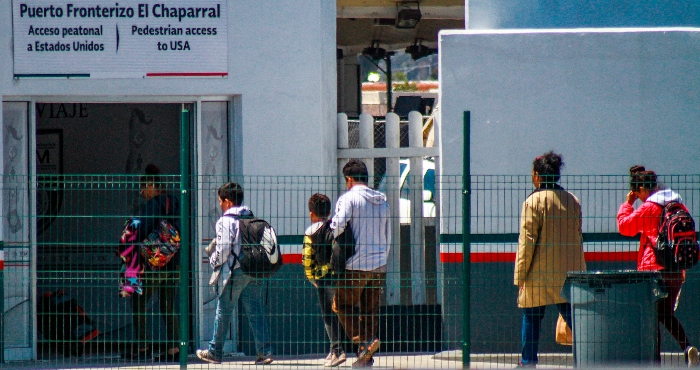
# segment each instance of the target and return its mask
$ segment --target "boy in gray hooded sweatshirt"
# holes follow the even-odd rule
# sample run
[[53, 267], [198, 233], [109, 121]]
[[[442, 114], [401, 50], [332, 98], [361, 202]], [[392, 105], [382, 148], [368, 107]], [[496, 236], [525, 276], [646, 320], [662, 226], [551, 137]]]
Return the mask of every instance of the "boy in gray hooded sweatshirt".
[[[380, 341], [377, 336], [378, 328], [378, 313], [381, 293], [385, 282], [387, 258], [391, 240], [389, 217], [389, 207], [384, 194], [367, 187], [368, 172], [364, 162], [352, 159], [344, 166], [343, 171], [348, 191], [338, 199], [335, 212], [331, 224], [335, 237], [341, 234], [348, 224], [352, 224], [352, 231], [355, 244], [355, 254], [347, 260], [345, 276], [339, 281], [338, 289], [333, 302], [333, 308], [336, 313], [349, 338], [358, 345], [357, 358], [352, 367], [371, 367], [374, 361], [372, 355], [379, 349]], [[358, 311], [354, 312], [354, 307], [358, 305]]]

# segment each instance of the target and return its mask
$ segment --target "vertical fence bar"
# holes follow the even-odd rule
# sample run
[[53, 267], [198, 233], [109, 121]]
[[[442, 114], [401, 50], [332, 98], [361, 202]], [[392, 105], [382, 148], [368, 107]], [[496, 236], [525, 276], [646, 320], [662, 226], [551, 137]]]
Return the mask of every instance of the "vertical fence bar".
[[4, 242], [0, 240], [0, 364], [4, 363], [5, 342], [4, 333], [4, 315], [5, 309], [4, 304], [5, 300], [4, 285], [4, 263], [5, 259], [4, 248]]
[[[386, 301], [388, 305], [401, 305], [401, 268], [400, 235], [400, 166], [398, 157], [386, 157], [386, 194], [390, 209], [391, 224], [391, 235], [392, 241], [387, 260], [386, 291]], [[388, 113], [386, 117], [385, 127], [386, 145], [388, 149], [400, 147], [400, 120], [399, 116], [393, 113]]]
[[[359, 147], [365, 149], [374, 149], [374, 117], [366, 113], [360, 114], [359, 135], [360, 142]], [[374, 158], [363, 158], [362, 160], [365, 164], [367, 168], [369, 176], [368, 180], [368, 184], [374, 184]]]
[[470, 289], [471, 282], [470, 275], [470, 238], [471, 194], [470, 161], [470, 112], [465, 110], [463, 118], [463, 164], [462, 185], [463, 189], [462, 206], [462, 243], [463, 265], [463, 284], [462, 299], [463, 303], [462, 318], [463, 325], [462, 334], [463, 338], [462, 345], [462, 358], [463, 368], [470, 368]]
[[[424, 224], [424, 216], [423, 212], [424, 200], [423, 193], [424, 187], [423, 170], [423, 156], [410, 157], [410, 169], [408, 183], [410, 187], [411, 215], [411, 229], [410, 233], [411, 247], [411, 273], [412, 303], [415, 305], [422, 305], [426, 303], [426, 262]], [[409, 146], [415, 148], [423, 148], [423, 117], [419, 112], [413, 111], [408, 114], [409, 124]]]
[[[343, 113], [338, 113], [337, 118], [337, 149], [349, 149], [349, 129], [348, 118], [347, 114]], [[344, 165], [347, 161], [347, 158], [338, 158], [337, 173], [340, 179], [343, 179], [342, 169]], [[344, 181], [340, 181], [341, 184], [344, 184]]]
[[190, 221], [189, 217], [190, 211], [190, 195], [189, 191], [190, 167], [190, 112], [186, 105], [187, 104], [183, 104], [181, 114], [181, 133], [180, 166], [181, 214], [180, 239], [181, 237], [180, 256], [180, 280], [179, 284], [180, 320], [180, 369], [187, 369], [189, 318], [189, 261]]

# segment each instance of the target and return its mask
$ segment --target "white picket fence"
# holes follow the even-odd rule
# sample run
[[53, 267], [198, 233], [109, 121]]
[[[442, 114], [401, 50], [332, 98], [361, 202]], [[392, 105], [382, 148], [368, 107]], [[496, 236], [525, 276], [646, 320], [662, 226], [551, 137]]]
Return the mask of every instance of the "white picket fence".
[[[411, 244], [411, 281], [412, 303], [418, 305], [426, 303], [426, 290], [425, 245], [423, 205], [423, 157], [439, 157], [439, 147], [423, 147], [423, 117], [418, 111], [409, 112], [408, 119], [409, 147], [400, 147], [400, 117], [394, 113], [387, 114], [385, 118], [385, 126], [386, 148], [375, 148], [374, 139], [375, 118], [367, 113], [359, 116], [359, 148], [350, 148], [348, 116], [344, 113], [338, 113], [338, 148], [337, 153], [339, 174], [342, 178], [342, 168], [349, 159], [354, 158], [362, 160], [367, 166], [370, 177], [369, 183], [373, 184], [374, 170], [374, 158], [386, 158], [386, 193], [390, 207], [392, 226], [392, 244], [387, 265], [386, 299], [388, 305], [400, 305], [400, 261], [399, 245], [400, 237], [400, 170], [399, 159], [404, 158], [410, 159], [410, 170], [413, 176], [409, 176], [405, 185], [409, 187], [411, 206], [410, 214], [411, 230], [410, 236]], [[437, 195], [433, 198], [438, 199]]]

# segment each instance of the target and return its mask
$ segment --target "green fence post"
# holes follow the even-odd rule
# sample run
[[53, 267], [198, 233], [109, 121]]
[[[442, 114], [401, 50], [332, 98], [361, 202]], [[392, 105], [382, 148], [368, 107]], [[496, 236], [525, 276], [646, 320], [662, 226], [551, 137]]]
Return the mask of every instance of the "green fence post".
[[4, 364], [4, 351], [5, 347], [4, 328], [4, 263], [5, 259], [4, 248], [4, 242], [0, 241], [0, 364]]
[[470, 368], [470, 286], [471, 282], [470, 275], [470, 236], [471, 232], [470, 228], [471, 206], [470, 157], [470, 112], [465, 110], [463, 118], [463, 166], [462, 185], [463, 189], [462, 208], [462, 242], [463, 264], [463, 283], [462, 300], [463, 304], [462, 317], [463, 322], [462, 329], [462, 358], [463, 368]]
[[190, 169], [189, 165], [190, 157], [190, 112], [183, 103], [181, 115], [181, 138], [180, 161], [180, 185], [181, 197], [180, 202], [181, 206], [180, 219], [181, 217], [180, 234], [181, 241], [180, 252], [180, 280], [179, 285], [180, 307], [180, 369], [187, 369], [189, 322], [189, 285], [190, 221], [189, 217], [190, 211], [190, 195], [189, 191]]

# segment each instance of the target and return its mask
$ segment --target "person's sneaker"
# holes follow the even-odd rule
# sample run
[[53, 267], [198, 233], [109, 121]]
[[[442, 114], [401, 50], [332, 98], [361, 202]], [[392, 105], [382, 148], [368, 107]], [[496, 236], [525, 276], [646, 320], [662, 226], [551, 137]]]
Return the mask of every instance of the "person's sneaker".
[[339, 354], [331, 353], [329, 357], [330, 357], [324, 364], [325, 367], [334, 367], [338, 366], [346, 361], [346, 353], [344, 352], [340, 352]]
[[356, 362], [352, 364], [352, 367], [355, 368], [372, 368], [372, 367], [374, 363], [374, 358], [372, 357], [370, 357], [364, 364], [360, 365]]
[[331, 359], [334, 354], [332, 350], [326, 357], [325, 360], [326, 362], [331, 360]]
[[374, 339], [373, 341], [362, 344], [358, 347], [357, 360], [353, 363], [353, 367], [362, 367], [372, 359], [372, 355], [380, 348], [380, 343], [379, 339]]
[[532, 363], [528, 364], [524, 364], [521, 362], [520, 361], [516, 367], [515, 367], [516, 369], [523, 368], [521, 369], [528, 368], [536, 368], [536, 364]]
[[197, 350], [196, 352], [196, 356], [201, 360], [209, 363], [216, 364], [220, 364], [222, 359], [214, 357], [209, 350]]
[[265, 355], [267, 356], [262, 356], [258, 357], [256, 361], [255, 360], [255, 365], [267, 365], [272, 363], [273, 361], [272, 357], [269, 355]]
[[685, 360], [688, 367], [697, 367], [700, 363], [700, 356], [697, 348], [693, 346], [688, 346], [685, 350], [684, 352], [685, 356]]

